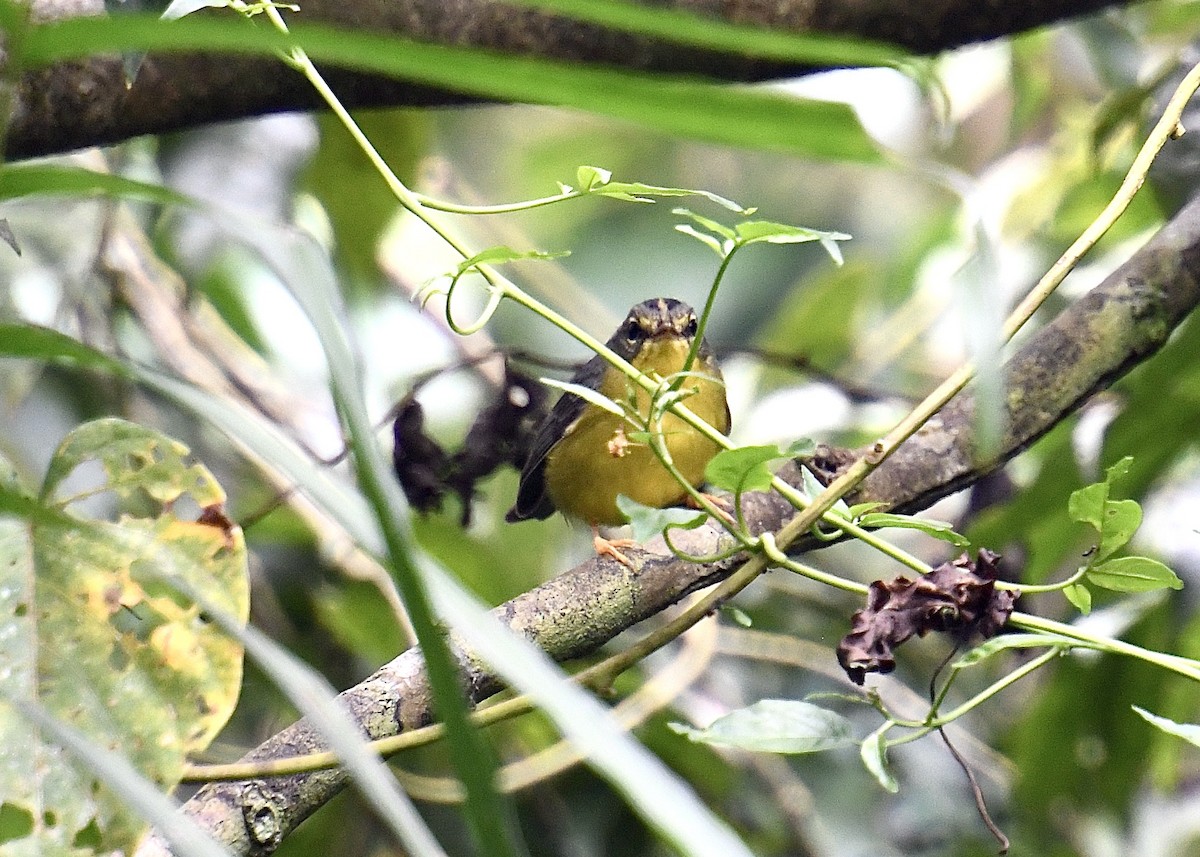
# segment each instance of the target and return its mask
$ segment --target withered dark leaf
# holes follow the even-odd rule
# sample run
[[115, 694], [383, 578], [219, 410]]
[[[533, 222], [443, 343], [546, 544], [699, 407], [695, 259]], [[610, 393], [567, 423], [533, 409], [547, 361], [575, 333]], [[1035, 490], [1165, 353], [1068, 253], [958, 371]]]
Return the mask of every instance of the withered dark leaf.
[[535, 430], [545, 412], [545, 389], [537, 381], [506, 366], [504, 385], [490, 405], [480, 412], [468, 433], [461, 450], [454, 454], [450, 461], [449, 483], [462, 500], [462, 525], [468, 526], [475, 484], [504, 464], [520, 467], [528, 453]]
[[423, 408], [411, 395], [399, 405], [393, 427], [394, 444], [393, 451], [393, 467], [402, 488], [410, 503], [422, 513], [440, 508], [443, 496], [447, 489], [446, 480], [448, 475], [449, 459], [442, 447], [425, 433]]
[[521, 465], [531, 444], [533, 432], [545, 410], [545, 391], [534, 379], [506, 367], [504, 387], [497, 391], [494, 400], [477, 415], [460, 450], [451, 454], [425, 433], [423, 408], [411, 394], [397, 407], [393, 430], [394, 439], [393, 466], [405, 494], [411, 504], [422, 513], [437, 510], [448, 493], [459, 496], [462, 501], [462, 524], [470, 524], [471, 506], [476, 484], [504, 464]]
[[996, 636], [1012, 613], [1016, 595], [1012, 590], [996, 590], [995, 585], [999, 555], [981, 548], [977, 561], [970, 560], [967, 554], [941, 565], [915, 580], [899, 577], [890, 582], [876, 581], [870, 585], [866, 607], [852, 615], [851, 630], [838, 645], [838, 660], [851, 680], [861, 685], [867, 672], [889, 673], [895, 668], [894, 649], [914, 635], [922, 636], [931, 631], [952, 633], [963, 640], [975, 635], [982, 638]]

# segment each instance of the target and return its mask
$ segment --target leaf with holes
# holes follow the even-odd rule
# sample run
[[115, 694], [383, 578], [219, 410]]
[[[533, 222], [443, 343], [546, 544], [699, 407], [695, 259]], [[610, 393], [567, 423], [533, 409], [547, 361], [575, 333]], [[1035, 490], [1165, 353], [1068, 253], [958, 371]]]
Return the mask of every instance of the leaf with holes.
[[[180, 581], [244, 623], [249, 611], [245, 545], [239, 528], [223, 514], [223, 491], [204, 467], [187, 461], [187, 448], [155, 431], [117, 419], [104, 419], [78, 427], [59, 445], [39, 494], [21, 486], [9, 470], [0, 473], [0, 698], [29, 701], [101, 746], [116, 747], [144, 775], [168, 791], [178, 780], [186, 754], [204, 750], [232, 712], [241, 682], [242, 647], [212, 626], [197, 605], [180, 596], [172, 581]], [[0, 745], [6, 748], [0, 770], [0, 792], [14, 812], [30, 812], [27, 848], [64, 854], [82, 830], [97, 837], [104, 851], [130, 849], [146, 825], [115, 793], [98, 786], [67, 761], [63, 752], [9, 707], [0, 705]]]

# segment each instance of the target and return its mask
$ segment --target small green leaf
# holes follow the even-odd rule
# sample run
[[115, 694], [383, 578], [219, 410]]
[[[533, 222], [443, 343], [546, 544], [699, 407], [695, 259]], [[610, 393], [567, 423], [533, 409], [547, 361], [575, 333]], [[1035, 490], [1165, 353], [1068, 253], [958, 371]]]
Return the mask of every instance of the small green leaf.
[[750, 628], [754, 625], [751, 617], [744, 611], [736, 606], [731, 604], [726, 604], [721, 608], [723, 613], [728, 616], [737, 625], [744, 628]]
[[672, 210], [673, 214], [686, 217], [701, 227], [729, 241], [737, 241], [736, 231], [714, 220], [697, 214], [685, 208], [678, 207]]
[[506, 246], [495, 246], [487, 249], [459, 263], [453, 279], [457, 280], [466, 273], [483, 265], [496, 265], [521, 260], [544, 260], [564, 257], [570, 255], [570, 251], [543, 251], [537, 250], [519, 251]]
[[889, 528], [914, 529], [963, 549], [969, 548], [971, 544], [970, 540], [953, 530], [952, 525], [942, 521], [917, 518], [912, 516], [887, 513], [872, 512], [862, 516], [858, 522], [862, 527], [882, 529]]
[[1142, 508], [1136, 500], [1127, 499], [1125, 500], [1107, 500], [1104, 504], [1101, 538], [1097, 553], [1096, 560], [1104, 560], [1129, 542], [1142, 523]]
[[606, 185], [610, 182], [612, 175], [611, 171], [598, 167], [584, 165], [577, 168], [577, 182], [582, 191], [591, 192]]
[[1108, 560], [1090, 568], [1086, 576], [1090, 583], [1106, 589], [1124, 592], [1143, 592], [1165, 588], [1182, 589], [1184, 584], [1172, 570], [1160, 562], [1144, 557], [1132, 556]]
[[1200, 748], [1200, 725], [1190, 724], [1182, 724], [1161, 716], [1153, 714], [1135, 705], [1132, 709], [1149, 723], [1167, 734], [1178, 737]]
[[850, 517], [855, 520], [866, 514], [886, 505], [885, 503], [876, 501], [850, 505], [849, 510]]
[[1103, 515], [1104, 505], [1108, 498], [1109, 486], [1107, 482], [1100, 482], [1076, 490], [1070, 495], [1068, 503], [1068, 512], [1071, 519], [1078, 522], [1091, 524], [1100, 533], [1103, 528]]
[[745, 209], [735, 202], [711, 192], [703, 190], [657, 186], [636, 182], [610, 182], [603, 186], [587, 189], [595, 194], [603, 196], [643, 202], [654, 202], [648, 197], [674, 197], [699, 196], [738, 214], [745, 215], [752, 213], [755, 209]]
[[1126, 456], [1121, 459], [1109, 467], [1106, 472], [1106, 482], [1111, 486], [1115, 484], [1126, 476], [1131, 468], [1133, 460], [1133, 456]]
[[1064, 597], [1084, 615], [1088, 615], [1091, 611], [1092, 599], [1091, 592], [1086, 586], [1081, 583], [1074, 583], [1064, 587], [1063, 592]]
[[893, 725], [890, 721], [885, 723], [860, 743], [860, 757], [866, 768], [875, 778], [882, 788], [893, 794], [899, 792], [899, 784], [891, 772], [887, 757], [886, 732]]
[[104, 196], [147, 200], [163, 204], [193, 205], [194, 201], [185, 195], [164, 186], [80, 168], [49, 164], [5, 164], [0, 169], [0, 200], [34, 195]]
[[854, 741], [849, 721], [840, 714], [803, 701], [766, 699], [715, 720], [707, 729], [696, 729], [680, 723], [669, 723], [671, 729], [695, 742], [739, 748], [744, 750], [790, 754], [811, 753], [852, 745]]
[[694, 529], [702, 525], [709, 517], [706, 512], [693, 509], [677, 508], [660, 509], [643, 505], [622, 494], [617, 496], [616, 503], [619, 510], [626, 516], [633, 531], [632, 536], [635, 541], [644, 542], [663, 532], [668, 527], [679, 527], [685, 529]]
[[722, 242], [711, 235], [701, 232], [690, 225], [686, 224], [679, 224], [674, 227], [676, 231], [694, 238], [700, 241], [713, 250], [719, 258], [724, 259], [728, 254], [732, 246], [732, 242]]
[[841, 232], [824, 231], [767, 221], [747, 221], [737, 225], [735, 229], [737, 242], [742, 245], [758, 243], [790, 244], [818, 241], [836, 263], [840, 265], [844, 262], [837, 241], [850, 240], [851, 236]]
[[624, 416], [624, 411], [618, 404], [599, 392], [588, 387], [581, 385], [544, 377], [538, 380], [546, 385], [575, 395], [617, 416]]
[[705, 480], [712, 485], [733, 492], [752, 490], [766, 490], [771, 486], [772, 474], [767, 464], [783, 457], [778, 447], [771, 445], [741, 447], [730, 450], [722, 450], [709, 461], [705, 471]]
[[785, 455], [789, 457], [799, 457], [812, 455], [816, 449], [816, 443], [810, 438], [802, 437], [791, 442], [784, 450]]

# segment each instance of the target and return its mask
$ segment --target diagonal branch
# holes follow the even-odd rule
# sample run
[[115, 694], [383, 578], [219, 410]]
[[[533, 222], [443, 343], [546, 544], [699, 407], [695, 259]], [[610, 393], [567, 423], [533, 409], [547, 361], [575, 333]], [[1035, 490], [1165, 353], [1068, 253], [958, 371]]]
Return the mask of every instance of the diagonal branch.
[[[982, 478], [1042, 436], [1095, 393], [1155, 352], [1200, 301], [1200, 198], [1191, 202], [1146, 245], [1102, 283], [1026, 341], [1005, 365], [1005, 410], [1008, 426], [997, 452], [986, 461], [975, 461], [971, 449], [974, 400], [968, 391], [946, 407], [867, 480], [858, 499], [881, 501], [896, 509], [917, 510]], [[494, 612], [509, 627], [560, 662], [590, 653], [629, 627], [728, 575], [738, 563], [737, 557], [711, 565], [690, 564], [671, 557], [634, 552], [640, 567], [632, 573], [614, 574], [607, 560], [591, 560], [496, 608]], [[340, 791], [347, 779], [338, 769], [264, 780], [206, 785], [183, 810], [236, 854], [264, 853], [274, 849], [291, 829]], [[431, 722], [431, 698], [418, 651], [410, 649], [340, 697], [370, 738], [387, 737]], [[302, 720], [263, 743], [245, 758], [252, 762], [324, 750], [320, 736]], [[745, 497], [747, 520], [759, 531], [778, 530], [794, 511], [776, 495], [756, 494]], [[499, 682], [476, 658], [459, 654], [471, 698], [479, 702], [499, 690]], [[716, 552], [720, 535], [711, 528], [681, 534], [679, 548], [698, 554]], [[151, 838], [139, 852], [140, 857], [168, 853], [163, 842]], [[785, 468], [784, 477], [798, 476], [794, 462]]]

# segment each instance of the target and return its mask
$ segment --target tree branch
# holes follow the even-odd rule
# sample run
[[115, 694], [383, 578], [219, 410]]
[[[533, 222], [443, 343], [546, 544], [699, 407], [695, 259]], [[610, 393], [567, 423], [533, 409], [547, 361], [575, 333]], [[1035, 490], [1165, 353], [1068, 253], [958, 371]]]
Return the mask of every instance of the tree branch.
[[[951, 403], [868, 478], [856, 499], [881, 501], [893, 508], [914, 511], [982, 478], [1034, 442], [1096, 392], [1154, 353], [1200, 301], [1200, 198], [1195, 199], [1116, 272], [1027, 340], [1005, 365], [1005, 411], [1008, 426], [996, 455], [977, 462], [972, 453], [973, 396], [968, 392]], [[632, 551], [638, 568], [630, 573], [614, 574], [608, 560], [593, 559], [494, 609], [494, 615], [559, 662], [588, 654], [631, 626], [728, 575], [741, 562], [738, 556], [712, 565], [695, 565], [668, 556]], [[272, 851], [287, 833], [347, 784], [344, 772], [332, 770], [258, 781], [206, 785], [183, 810], [237, 855]], [[340, 698], [372, 740], [430, 723], [431, 701], [418, 650], [408, 650]], [[324, 741], [303, 720], [277, 734], [245, 757], [246, 762], [279, 758], [325, 749]], [[795, 511], [776, 495], [758, 493], [744, 497], [748, 520], [757, 531], [777, 531]], [[499, 682], [476, 658], [459, 653], [471, 699], [477, 703], [498, 691]], [[721, 546], [721, 533], [709, 527], [680, 534], [681, 548], [694, 553], [715, 553]], [[169, 853], [164, 843], [152, 838], [139, 851], [140, 857]], [[798, 464], [792, 462], [780, 474], [796, 482]]]
[[[121, 58], [108, 56], [61, 64], [22, 76], [4, 146], [7, 158], [19, 159], [114, 143], [137, 136], [267, 113], [319, 108], [319, 100], [299, 74], [278, 62], [225, 55], [147, 55], [131, 88], [127, 87]], [[417, 40], [655, 72], [698, 75], [718, 80], [745, 81], [772, 79], [802, 73], [805, 69], [638, 36], [490, 0], [304, 0], [304, 19], [394, 34]], [[981, 3], [970, 0], [942, 0], [913, 4], [882, 0], [809, 0], [716, 2], [712, 0], [673, 0], [669, 5], [727, 22], [797, 33], [839, 34], [892, 43], [926, 54], [1025, 30], [1123, 3], [1129, 0], [1045, 0], [1035, 3]], [[405, 82], [331, 70], [328, 77], [342, 101], [349, 107], [447, 104], [465, 101], [463, 96]], [[34, 16], [43, 19], [103, 11], [97, 0], [34, 0]]]

